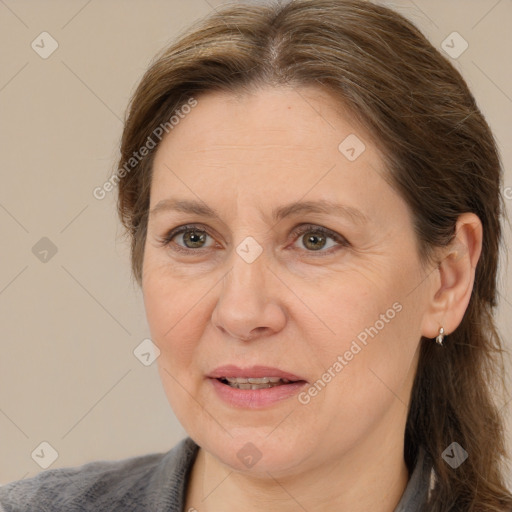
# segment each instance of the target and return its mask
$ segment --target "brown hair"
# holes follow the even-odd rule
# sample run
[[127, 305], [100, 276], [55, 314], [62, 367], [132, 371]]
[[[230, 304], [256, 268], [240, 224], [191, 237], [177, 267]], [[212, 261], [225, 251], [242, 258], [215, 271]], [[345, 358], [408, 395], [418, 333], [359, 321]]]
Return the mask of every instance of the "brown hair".
[[[299, 0], [287, 3], [230, 5], [197, 22], [159, 55], [144, 76], [131, 101], [122, 138], [120, 168], [147, 142], [156, 128], [168, 122], [171, 115], [191, 98], [208, 91], [221, 90], [237, 94], [263, 85], [318, 86], [333, 93], [366, 128], [383, 153], [391, 185], [397, 189], [411, 209], [422, 263], [435, 261], [435, 250], [453, 240], [458, 215], [474, 211], [483, 224], [483, 245], [470, 302], [459, 327], [449, 335], [442, 350], [432, 340], [423, 338], [405, 433], [404, 458], [411, 471], [421, 445], [431, 457], [436, 476], [428, 511], [502, 511], [512, 508], [512, 497], [504, 485], [502, 464], [506, 459], [503, 420], [493, 398], [495, 375], [504, 376], [502, 344], [492, 316], [497, 303], [497, 267], [502, 234], [500, 221], [503, 211], [501, 163], [493, 136], [462, 76], [411, 23], [392, 10], [363, 0]], [[132, 272], [141, 286], [154, 149], [119, 180], [118, 213], [131, 240]], [[440, 456], [454, 440], [469, 452], [469, 458], [455, 470], [449, 467]]]

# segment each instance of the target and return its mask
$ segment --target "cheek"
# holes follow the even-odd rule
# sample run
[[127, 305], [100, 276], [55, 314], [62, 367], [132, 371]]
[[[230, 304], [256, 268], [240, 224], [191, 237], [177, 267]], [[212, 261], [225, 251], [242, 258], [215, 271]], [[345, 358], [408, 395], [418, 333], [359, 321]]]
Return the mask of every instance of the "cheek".
[[382, 393], [392, 395], [393, 391], [401, 389], [409, 375], [421, 335], [420, 330], [421, 309], [418, 302], [419, 296], [412, 292], [407, 275], [413, 276], [415, 269], [403, 265], [401, 273], [386, 272], [379, 279], [355, 278], [349, 282], [348, 278], [342, 289], [331, 289], [319, 305], [322, 319], [329, 328], [330, 333], [324, 343], [317, 343], [315, 351], [323, 368], [336, 374], [335, 383], [332, 387], [355, 407], [364, 403], [374, 403], [382, 397]]
[[195, 286], [186, 286], [179, 280], [173, 278], [164, 271], [151, 269], [149, 261], [147, 265], [148, 270], [144, 275], [142, 290], [145, 310], [152, 341], [160, 348], [162, 359], [178, 368], [179, 364], [192, 357], [194, 346], [193, 340], [197, 338], [201, 323], [198, 318], [201, 308], [199, 300], [201, 295], [197, 291]]
[[195, 363], [197, 359], [198, 341], [201, 337], [202, 321], [198, 317], [201, 310], [198, 300], [203, 295], [185, 286], [178, 280], [165, 275], [165, 272], [153, 271], [146, 272], [143, 284], [143, 294], [145, 310], [152, 341], [158, 346], [160, 353], [156, 363], [166, 397], [177, 418], [188, 432], [193, 432], [193, 419], [203, 414], [198, 402], [189, 398], [198, 395]]
[[338, 436], [341, 427], [344, 433], [344, 445], [348, 447], [367, 434], [387, 416], [404, 415], [407, 411], [408, 396], [415, 368], [417, 342], [414, 336], [414, 327], [407, 317], [407, 310], [405, 306], [392, 318], [388, 318], [389, 323], [379, 322], [373, 311], [351, 320], [352, 325], [359, 323], [358, 327], [353, 330], [354, 336], [339, 336], [336, 344], [330, 344], [330, 356], [322, 355], [323, 368], [318, 374], [314, 386], [310, 387], [312, 396], [309, 403], [306, 407], [327, 435]]
[[315, 310], [319, 312], [319, 318], [328, 330], [328, 338], [332, 340], [326, 343], [330, 352], [334, 351], [342, 354], [353, 347], [355, 353], [358, 349], [352, 342], [357, 342], [363, 350], [369, 345], [372, 339], [381, 338], [383, 333], [390, 330], [390, 325], [397, 322], [402, 306], [396, 303], [396, 296], [392, 300], [384, 275], [380, 277], [380, 283], [374, 278], [370, 280], [366, 275], [355, 272], [349, 275], [348, 273], [338, 280], [332, 282], [319, 294], [318, 290], [312, 292], [317, 294], [316, 298], [311, 297]]
[[[336, 369], [340, 370], [332, 388], [331, 399], [343, 402], [343, 407], [336, 415], [355, 421], [361, 420], [360, 428], [364, 428], [373, 422], [368, 419], [380, 417], [396, 401], [403, 403], [406, 410], [411, 379], [415, 371], [415, 364], [420, 335], [415, 305], [410, 301], [392, 301], [388, 298], [373, 302], [372, 310], [367, 310], [365, 314], [357, 316], [358, 326], [352, 330], [351, 336], [343, 337], [342, 345], [331, 359], [338, 362]], [[381, 308], [376, 307], [380, 302]]]

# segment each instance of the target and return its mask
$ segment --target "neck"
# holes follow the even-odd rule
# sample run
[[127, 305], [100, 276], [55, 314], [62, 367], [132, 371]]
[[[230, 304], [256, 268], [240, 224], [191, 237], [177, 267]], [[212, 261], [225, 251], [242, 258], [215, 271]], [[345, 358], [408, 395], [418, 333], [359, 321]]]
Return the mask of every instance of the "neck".
[[256, 477], [234, 471], [210, 454], [200, 449], [190, 476], [185, 510], [196, 510], [200, 512], [218, 512], [233, 509], [243, 510], [247, 512], [259, 511], [263, 509], [269, 512], [295, 512], [299, 510], [309, 510], [319, 512], [335, 510], [349, 512], [365, 512], [369, 510], [377, 512], [393, 512], [406, 487], [409, 476], [403, 457], [403, 437], [402, 442], [393, 444], [379, 442], [376, 446], [361, 446], [344, 455], [342, 459], [284, 477], [275, 478], [268, 472], [266, 477]]

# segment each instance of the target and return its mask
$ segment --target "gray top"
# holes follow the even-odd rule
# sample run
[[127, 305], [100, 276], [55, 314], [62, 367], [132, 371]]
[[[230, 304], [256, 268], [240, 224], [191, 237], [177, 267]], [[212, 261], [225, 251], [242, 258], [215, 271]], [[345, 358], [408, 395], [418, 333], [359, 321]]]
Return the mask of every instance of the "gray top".
[[[31, 478], [12, 482], [0, 487], [0, 512], [68, 512], [111, 511], [128, 512], [132, 511], [171, 512], [184, 512], [186, 487], [189, 473], [197, 454], [198, 446], [189, 438], [185, 438], [167, 453], [156, 453], [113, 461], [102, 460], [90, 462], [81, 466], [48, 469]], [[430, 480], [431, 466], [421, 451], [417, 463], [402, 497], [394, 512], [419, 512], [427, 498]]]

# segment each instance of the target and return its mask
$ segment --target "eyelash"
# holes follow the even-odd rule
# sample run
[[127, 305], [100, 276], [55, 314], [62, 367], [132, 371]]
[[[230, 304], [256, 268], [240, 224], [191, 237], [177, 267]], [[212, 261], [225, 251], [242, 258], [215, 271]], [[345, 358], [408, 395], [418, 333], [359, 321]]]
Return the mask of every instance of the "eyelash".
[[[340, 247], [349, 247], [350, 245], [347, 239], [335, 232], [321, 226], [308, 224], [306, 225], [301, 225], [293, 229], [291, 233], [294, 237], [298, 237], [310, 231], [316, 234], [319, 233], [325, 236], [332, 239], [338, 243], [338, 247], [332, 247], [325, 251], [321, 250], [317, 251], [313, 251], [305, 249], [305, 251], [319, 257], [332, 254], [332, 250]], [[197, 225], [185, 225], [173, 229], [164, 236], [158, 239], [160, 246], [165, 247], [170, 247], [173, 238], [188, 231], [195, 231], [206, 234], [212, 238], [214, 237], [205, 229]], [[187, 254], [196, 253], [209, 248], [189, 249], [175, 243], [173, 250]]]

